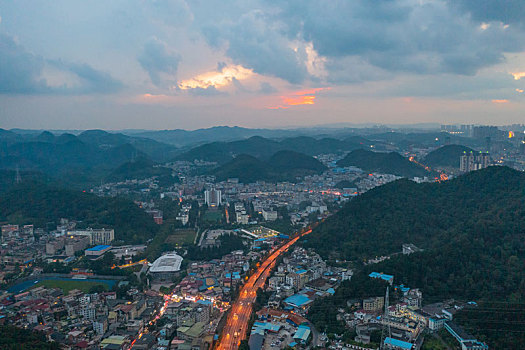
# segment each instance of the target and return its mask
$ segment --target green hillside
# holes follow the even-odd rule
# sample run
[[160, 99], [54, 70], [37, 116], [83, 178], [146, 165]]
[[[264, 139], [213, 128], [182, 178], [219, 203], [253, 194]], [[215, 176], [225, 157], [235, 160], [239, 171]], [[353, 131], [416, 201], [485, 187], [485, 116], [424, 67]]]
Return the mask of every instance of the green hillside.
[[132, 161], [124, 163], [119, 166], [108, 175], [105, 179], [107, 181], [123, 181], [129, 179], [140, 179], [147, 178], [155, 176], [166, 176], [171, 174], [171, 170], [167, 168], [163, 167], [156, 167], [154, 162], [146, 158], [139, 158], [139, 159]]
[[59, 343], [47, 341], [46, 335], [44, 333], [30, 330], [9, 325], [0, 325], [0, 348], [6, 350], [58, 350], [62, 348]]
[[268, 160], [268, 163], [274, 168], [279, 171], [293, 171], [297, 169], [302, 170], [309, 170], [313, 172], [318, 173], [322, 172], [327, 169], [323, 164], [316, 159], [310, 156], [297, 152], [284, 150], [276, 153]]
[[[175, 147], [147, 139], [131, 137], [121, 134], [114, 134], [99, 130], [92, 130], [86, 131], [77, 136], [65, 133], [58, 136], [46, 131], [38, 134], [17, 134], [13, 132], [2, 130], [0, 134], [0, 169], [16, 169], [41, 172], [74, 186], [99, 182], [114, 171], [119, 172], [118, 166], [136, 159], [145, 159], [150, 162], [172, 159], [176, 151]], [[150, 166], [145, 172], [153, 173]]]
[[312, 156], [325, 153], [335, 153], [363, 148], [366, 142], [360, 139], [354, 138], [350, 138], [346, 140], [340, 140], [332, 138], [324, 138], [318, 139], [304, 136], [287, 138], [277, 141], [257, 136], [255, 136], [247, 139], [229, 142], [215, 142], [201, 145], [177, 156], [176, 160], [188, 160], [186, 161], [200, 160], [211, 161], [223, 164], [231, 160], [237, 155], [244, 154], [263, 159], [267, 159], [277, 152], [285, 150], [298, 152]]
[[318, 174], [327, 169], [324, 165], [314, 158], [303, 154], [291, 151], [279, 151], [272, 156], [266, 161], [261, 160], [250, 155], [239, 155], [229, 162], [211, 171], [210, 174], [215, 175], [218, 180], [225, 180], [229, 178], [239, 178], [239, 182], [248, 183], [260, 180], [269, 181], [293, 181], [298, 177], [304, 177], [305, 175]]
[[417, 184], [408, 180], [400, 180], [371, 190], [349, 202], [343, 209], [320, 225], [308, 238], [306, 245], [315, 249], [325, 257], [353, 260], [359, 262], [372, 257], [390, 254], [401, 251], [402, 243], [412, 243], [426, 251], [408, 256], [397, 256], [372, 268], [396, 275], [396, 282], [422, 288], [429, 298], [441, 297], [474, 298], [523, 298], [525, 283], [519, 276], [525, 272], [525, 250], [522, 243], [525, 232], [525, 174], [505, 167], [489, 167], [443, 183], [433, 183]]
[[[349, 202], [343, 209], [318, 226], [304, 241], [304, 246], [313, 248], [325, 258], [351, 261], [359, 268], [351, 283], [365, 279], [370, 272], [376, 271], [394, 275], [394, 283], [422, 289], [423, 293], [423, 302], [427, 304], [451, 298], [462, 301], [474, 300], [490, 310], [502, 310], [488, 314], [479, 314], [476, 310], [468, 311], [460, 317], [461, 323], [469, 326], [469, 331], [489, 342], [491, 348], [511, 349], [510, 344], [525, 344], [525, 334], [516, 332], [517, 326], [508, 322], [518, 309], [503, 310], [501, 305], [523, 305], [525, 301], [525, 249], [523, 245], [525, 234], [525, 174], [505, 167], [489, 167], [443, 183], [417, 184], [404, 179], [371, 190]], [[336, 297], [320, 303], [313, 312], [315, 318], [326, 321], [335, 319], [335, 314], [326, 311], [327, 304], [331, 310], [344, 306], [345, 300], [355, 296], [345, 292], [345, 288], [337, 291]], [[397, 254], [381, 263], [363, 266], [363, 262], [370, 258], [401, 252], [403, 243], [412, 243], [425, 251], [409, 255]], [[486, 332], [485, 328], [498, 329], [498, 332]], [[317, 315], [321, 311], [327, 315]]]
[[435, 150], [426, 155], [422, 162], [424, 164], [433, 167], [448, 167], [459, 168], [460, 160], [460, 156], [465, 152], [469, 152], [474, 150], [466, 146], [458, 145], [446, 145]]
[[99, 197], [92, 194], [77, 191], [61, 189], [55, 186], [37, 182], [25, 181], [20, 184], [12, 187], [0, 196], [0, 221], [18, 224], [33, 224], [37, 227], [54, 229], [61, 218], [80, 221], [80, 226], [93, 228], [108, 227], [115, 228], [115, 239], [130, 243], [144, 243], [158, 232], [159, 226], [155, 224], [152, 218], [141, 209], [136, 206], [132, 201], [120, 198]]
[[351, 166], [355, 166], [367, 172], [375, 172], [391, 174], [405, 177], [426, 176], [433, 175], [422, 167], [411, 162], [406, 158], [395, 152], [386, 153], [378, 152], [374, 152], [366, 150], [358, 149], [347, 154], [344, 158], [337, 162], [337, 165], [342, 167]]

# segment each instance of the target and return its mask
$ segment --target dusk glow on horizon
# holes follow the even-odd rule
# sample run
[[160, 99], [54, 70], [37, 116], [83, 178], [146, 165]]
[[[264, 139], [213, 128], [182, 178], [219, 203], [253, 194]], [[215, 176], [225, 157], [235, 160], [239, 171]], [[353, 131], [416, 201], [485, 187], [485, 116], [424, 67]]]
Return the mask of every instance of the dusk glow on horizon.
[[330, 90], [332, 88], [311, 88], [313, 89], [304, 90], [293, 92], [289, 94], [281, 96], [280, 97], [282, 104], [275, 106], [271, 106], [267, 109], [286, 109], [292, 106], [314, 105], [316, 100], [316, 93], [320, 91], [326, 90]]

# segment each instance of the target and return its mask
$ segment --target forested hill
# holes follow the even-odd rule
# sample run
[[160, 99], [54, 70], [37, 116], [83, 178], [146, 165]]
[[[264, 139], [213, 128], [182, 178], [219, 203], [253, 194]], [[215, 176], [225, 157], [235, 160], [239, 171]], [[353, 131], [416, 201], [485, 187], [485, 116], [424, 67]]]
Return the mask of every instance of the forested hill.
[[448, 167], [459, 168], [460, 160], [460, 156], [465, 152], [470, 152], [474, 150], [466, 146], [458, 145], [446, 145], [435, 150], [426, 155], [422, 162], [424, 164], [433, 167]]
[[401, 252], [403, 243], [412, 243], [425, 251], [405, 256], [399, 254], [382, 263], [365, 267], [395, 275], [395, 282], [421, 288], [428, 299], [451, 297], [498, 299], [521, 299], [525, 293], [525, 281], [521, 278], [525, 273], [525, 247], [523, 243], [525, 236], [525, 174], [506, 167], [489, 167], [443, 183], [432, 183], [418, 184], [404, 179], [373, 189], [349, 202], [336, 214], [329, 218], [310, 234], [304, 244], [315, 249], [324, 257], [352, 260], [360, 263], [369, 258]]
[[314, 158], [297, 152], [289, 151], [280, 151], [271, 156], [268, 161], [263, 161], [252, 156], [243, 154], [238, 156], [231, 161], [211, 171], [211, 174], [215, 175], [218, 180], [225, 180], [229, 178], [238, 178], [240, 182], [246, 183], [255, 182], [259, 180], [272, 181], [292, 181], [299, 177], [303, 177], [309, 175], [321, 173], [328, 168]]
[[293, 151], [303, 153], [312, 156], [324, 153], [335, 153], [362, 148], [370, 144], [370, 141], [363, 138], [351, 137], [344, 140], [340, 140], [332, 138], [325, 138], [319, 139], [303, 136], [286, 138], [279, 141], [269, 139], [258, 136], [254, 136], [247, 139], [228, 142], [215, 142], [201, 145], [177, 156], [175, 160], [184, 160], [188, 161], [201, 160], [216, 162], [220, 164], [224, 164], [232, 160], [236, 155], [245, 154], [266, 160], [278, 151]]
[[128, 243], [144, 243], [158, 232], [158, 227], [150, 216], [129, 200], [118, 198], [99, 197], [92, 194], [77, 191], [61, 189], [49, 184], [28, 180], [24, 180], [21, 184], [13, 186], [8, 191], [1, 194], [0, 199], [0, 222], [7, 222], [15, 224], [33, 224], [37, 227], [54, 229], [61, 218], [80, 221], [80, 226], [96, 228], [105, 227], [115, 228], [115, 239]]
[[420, 166], [411, 162], [406, 158], [395, 152], [383, 153], [385, 152], [374, 152], [362, 149], [358, 149], [349, 153], [342, 159], [337, 162], [337, 165], [342, 167], [351, 166], [355, 166], [367, 172], [375, 172], [391, 174], [406, 177], [413, 177], [417, 176], [421, 177], [433, 175], [431, 173]]
[[[39, 134], [20, 134], [0, 129], [0, 170], [13, 170], [18, 168], [22, 171], [41, 172], [60, 181], [64, 184], [79, 188], [91, 184], [118, 179], [125, 179], [130, 177], [141, 178], [161, 175], [164, 171], [153, 166], [154, 162], [171, 160], [177, 151], [175, 147], [147, 139], [111, 133], [100, 130], [88, 130], [76, 136], [68, 133], [64, 133], [57, 136], [49, 132], [45, 131]], [[140, 170], [136, 171], [137, 166], [126, 167], [125, 163], [132, 163], [139, 159], [146, 160]], [[119, 169], [119, 165], [125, 165]]]

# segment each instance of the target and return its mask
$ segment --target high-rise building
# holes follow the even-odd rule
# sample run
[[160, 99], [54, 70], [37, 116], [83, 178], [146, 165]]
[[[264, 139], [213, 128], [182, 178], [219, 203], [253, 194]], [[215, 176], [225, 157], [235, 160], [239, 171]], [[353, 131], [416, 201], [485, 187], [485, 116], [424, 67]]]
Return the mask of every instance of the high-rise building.
[[209, 206], [213, 207], [218, 206], [220, 206], [222, 202], [222, 192], [219, 190], [214, 189], [210, 189], [205, 191], [205, 203]]
[[472, 152], [465, 152], [460, 158], [460, 171], [465, 172], [482, 169], [488, 167], [490, 164], [490, 156], [488, 152], [484, 153], [480, 152], [476, 153]]

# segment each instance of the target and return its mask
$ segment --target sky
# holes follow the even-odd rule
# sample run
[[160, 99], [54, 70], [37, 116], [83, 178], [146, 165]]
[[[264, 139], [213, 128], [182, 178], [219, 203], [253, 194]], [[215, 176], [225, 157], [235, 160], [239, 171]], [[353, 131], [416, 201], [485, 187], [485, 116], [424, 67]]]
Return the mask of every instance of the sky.
[[412, 123], [449, 123], [498, 124], [525, 123], [525, 2], [521, 0], [294, 0], [280, 1], [258, 0], [46, 0], [0, 0], [0, 128], [61, 129], [194, 129], [220, 125], [270, 128], [345, 123], [407, 124]]

